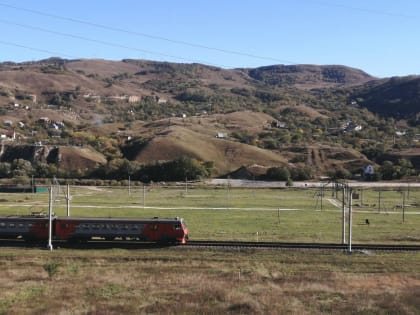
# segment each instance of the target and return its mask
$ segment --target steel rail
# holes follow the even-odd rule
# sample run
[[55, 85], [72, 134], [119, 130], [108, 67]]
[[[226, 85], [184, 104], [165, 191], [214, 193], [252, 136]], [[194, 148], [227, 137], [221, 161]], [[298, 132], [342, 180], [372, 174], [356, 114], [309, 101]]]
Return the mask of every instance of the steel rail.
[[[326, 243], [301, 243], [257, 242], [224, 241], [213, 241], [207, 240], [191, 241], [191, 240], [183, 246], [192, 247], [223, 247], [246, 248], [267, 248], [290, 249], [323, 249], [344, 250], [348, 250], [348, 244]], [[357, 251], [365, 250], [396, 251], [420, 251], [420, 245], [411, 245], [389, 244], [352, 244], [352, 250]]]
[[[61, 248], [86, 249], [102, 249], [113, 248], [136, 249], [165, 248], [169, 247], [186, 248], [200, 248], [241, 249], [302, 249], [325, 250], [335, 250], [348, 251], [348, 245], [335, 243], [303, 243], [281, 242], [255, 242], [233, 241], [197, 240], [189, 240], [186, 244], [172, 243], [161, 243], [137, 241], [128, 241], [116, 240], [112, 241], [100, 240], [90, 240], [90, 241], [79, 243], [74, 243], [63, 241], [54, 241], [54, 248]], [[420, 244], [413, 245], [389, 244], [352, 244], [352, 251], [420, 251]], [[45, 241], [31, 242], [26, 242], [21, 239], [0, 239], [0, 247], [18, 247], [37, 248], [46, 246]]]

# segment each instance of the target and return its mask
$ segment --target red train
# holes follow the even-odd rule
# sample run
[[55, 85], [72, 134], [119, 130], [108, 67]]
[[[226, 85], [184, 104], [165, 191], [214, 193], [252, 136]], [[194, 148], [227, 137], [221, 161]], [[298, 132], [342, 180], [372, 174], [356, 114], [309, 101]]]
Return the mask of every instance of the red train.
[[[52, 219], [52, 240], [80, 241], [86, 241], [94, 239], [119, 240], [133, 240], [153, 242], [178, 243], [186, 243], [188, 239], [188, 230], [182, 218], [165, 219], [161, 218], [145, 219], [119, 218], [68, 217], [58, 217], [54, 216]], [[48, 240], [49, 230], [49, 218], [45, 216], [7, 216], [5, 217], [0, 217], [0, 238], [21, 238], [27, 240]]]

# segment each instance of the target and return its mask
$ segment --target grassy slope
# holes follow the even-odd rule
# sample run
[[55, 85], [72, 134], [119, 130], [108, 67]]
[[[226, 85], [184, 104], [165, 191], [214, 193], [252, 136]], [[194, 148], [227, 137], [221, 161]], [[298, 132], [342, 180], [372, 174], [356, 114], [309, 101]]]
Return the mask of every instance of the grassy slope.
[[222, 139], [218, 139], [214, 136], [209, 136], [200, 134], [182, 127], [176, 126], [168, 129], [164, 135], [153, 138], [142, 151], [141, 150], [135, 159], [141, 162], [171, 160], [184, 155], [191, 156], [199, 160], [206, 161], [215, 161], [216, 174], [221, 174], [238, 168], [243, 165], [247, 165], [256, 163], [267, 166], [277, 166], [287, 164], [287, 161], [278, 154], [252, 146], [247, 145]]

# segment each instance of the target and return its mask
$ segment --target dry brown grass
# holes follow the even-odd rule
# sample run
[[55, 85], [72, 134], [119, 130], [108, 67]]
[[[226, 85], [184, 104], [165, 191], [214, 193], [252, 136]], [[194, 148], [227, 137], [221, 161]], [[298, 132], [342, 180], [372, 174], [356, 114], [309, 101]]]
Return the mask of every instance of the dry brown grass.
[[106, 158], [101, 154], [93, 149], [89, 147], [73, 147], [59, 147], [60, 161], [60, 167], [69, 170], [73, 170], [97, 167], [100, 164], [106, 164]]
[[179, 126], [173, 126], [151, 140], [139, 153], [136, 159], [141, 162], [156, 161], [162, 161], [175, 159], [183, 155], [187, 155], [203, 161], [215, 161], [216, 174], [222, 174], [227, 171], [232, 171], [244, 165], [254, 164], [256, 160], [260, 165], [269, 166], [287, 165], [287, 161], [280, 155], [270, 151], [261, 149], [257, 147], [227, 140], [216, 139], [215, 135], [211, 136], [204, 135]]
[[[316, 253], [271, 251], [221, 252], [180, 249], [146, 250], [129, 251], [121, 250], [93, 251], [59, 250], [52, 252], [20, 249], [16, 250], [9, 249], [1, 251], [0, 260], [0, 313], [9, 314], [418, 314], [420, 307], [418, 296], [420, 292], [419, 254], [356, 255], [348, 256], [341, 253]], [[42, 266], [49, 262], [59, 263], [58, 272], [50, 279]]]

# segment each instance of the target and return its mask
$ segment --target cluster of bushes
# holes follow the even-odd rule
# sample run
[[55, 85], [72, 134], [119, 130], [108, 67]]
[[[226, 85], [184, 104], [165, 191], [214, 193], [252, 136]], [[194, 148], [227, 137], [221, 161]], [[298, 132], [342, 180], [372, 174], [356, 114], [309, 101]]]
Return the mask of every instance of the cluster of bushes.
[[206, 178], [210, 176], [213, 168], [213, 162], [208, 162], [202, 163], [195, 159], [187, 157], [181, 157], [172, 161], [163, 162], [159, 162], [144, 165], [134, 161], [129, 161], [125, 159], [116, 159], [105, 165], [101, 166], [89, 174], [86, 174], [85, 178], [96, 178], [105, 179], [126, 180], [129, 175], [132, 180], [138, 180], [143, 182], [158, 181], [182, 181], [186, 179], [191, 180], [196, 180], [202, 178]]
[[313, 172], [310, 168], [306, 167], [302, 168], [275, 167], [271, 167], [273, 168], [269, 168], [265, 176], [264, 177], [265, 180], [286, 181], [294, 180], [299, 181], [312, 179], [314, 176]]
[[129, 161], [126, 159], [115, 159], [104, 165], [99, 166], [95, 169], [89, 169], [69, 171], [59, 169], [56, 164], [38, 163], [34, 163], [21, 159], [17, 159], [12, 163], [4, 162], [0, 163], [0, 178], [10, 178], [12, 183], [25, 185], [31, 183], [31, 177], [42, 178], [65, 178], [113, 180], [121, 181], [130, 178], [135, 181], [149, 182], [152, 181], [173, 181], [196, 180], [202, 178], [206, 178], [210, 176], [213, 168], [213, 162], [208, 162], [202, 163], [192, 158], [186, 157], [181, 157], [172, 161], [164, 162], [157, 162], [153, 164], [144, 165], [134, 161]]

